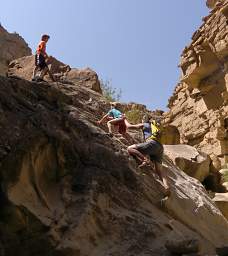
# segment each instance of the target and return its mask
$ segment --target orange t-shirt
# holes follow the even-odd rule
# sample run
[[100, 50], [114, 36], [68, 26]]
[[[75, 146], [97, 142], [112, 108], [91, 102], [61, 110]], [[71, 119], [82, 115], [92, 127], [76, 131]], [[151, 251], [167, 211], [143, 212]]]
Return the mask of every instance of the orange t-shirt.
[[40, 41], [40, 42], [37, 49], [36, 53], [39, 54], [41, 54], [45, 56], [46, 54], [46, 42], [44, 41]]

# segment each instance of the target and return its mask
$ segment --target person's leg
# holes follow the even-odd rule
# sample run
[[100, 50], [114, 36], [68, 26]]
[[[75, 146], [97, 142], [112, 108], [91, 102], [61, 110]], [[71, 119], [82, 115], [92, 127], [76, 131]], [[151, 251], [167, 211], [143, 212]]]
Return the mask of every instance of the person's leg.
[[46, 68], [43, 68], [40, 75], [40, 79], [42, 79], [42, 81], [45, 75], [46, 75], [48, 71], [48, 67], [44, 67]]
[[35, 58], [35, 66], [33, 70], [32, 79], [33, 81], [35, 79], [37, 72], [39, 69], [38, 56], [36, 53]]
[[111, 120], [107, 122], [108, 129], [110, 134], [112, 133], [112, 125]]
[[137, 145], [135, 144], [130, 146], [127, 148], [127, 150], [129, 154], [134, 156], [138, 159], [143, 163], [143, 162], [148, 161], [147, 157], [140, 152], [137, 148]]
[[38, 64], [41, 70], [41, 73], [39, 77], [41, 81], [42, 79], [43, 81], [44, 76], [46, 75], [48, 71], [48, 67], [46, 63], [45, 57], [41, 54], [39, 54], [38, 59]]
[[171, 194], [170, 193], [170, 187], [169, 187], [166, 173], [162, 165], [163, 164], [161, 164], [156, 161], [155, 162], [155, 169], [158, 175], [164, 186], [166, 196], [167, 195]]
[[110, 134], [111, 132], [112, 134], [112, 125], [117, 125], [120, 121], [124, 120], [121, 118], [118, 118], [110, 120], [107, 122], [108, 129]]
[[36, 65], [35, 68], [33, 70], [32, 78], [33, 80], [36, 76], [37, 72], [39, 69], [38, 65], [37, 67]]

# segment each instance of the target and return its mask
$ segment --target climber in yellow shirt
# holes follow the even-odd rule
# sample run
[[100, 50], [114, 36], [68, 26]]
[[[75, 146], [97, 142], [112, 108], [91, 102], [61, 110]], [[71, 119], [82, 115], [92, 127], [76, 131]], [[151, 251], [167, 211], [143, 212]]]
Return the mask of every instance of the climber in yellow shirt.
[[134, 128], [142, 129], [144, 138], [144, 142], [142, 143], [136, 144], [129, 146], [127, 150], [129, 154], [137, 158], [141, 163], [139, 166], [140, 167], [147, 165], [151, 165], [151, 161], [153, 161], [155, 166], [155, 170], [163, 184], [165, 190], [165, 194], [168, 195], [170, 192], [169, 186], [167, 181], [167, 177], [163, 167], [162, 166], [163, 150], [164, 152], [163, 146], [160, 141], [161, 133], [160, 123], [155, 120], [150, 121], [149, 117], [146, 114], [143, 118], [142, 123], [135, 125], [134, 124]]

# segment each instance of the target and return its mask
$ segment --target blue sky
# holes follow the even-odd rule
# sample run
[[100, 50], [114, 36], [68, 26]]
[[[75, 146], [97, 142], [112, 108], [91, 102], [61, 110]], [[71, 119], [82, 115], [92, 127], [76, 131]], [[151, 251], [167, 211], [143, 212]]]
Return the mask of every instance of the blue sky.
[[17, 1], [11, 0], [1, 2], [0, 15], [0, 22], [10, 32], [17, 32], [22, 35], [34, 52], [41, 34], [48, 33], [51, 37], [47, 47], [47, 52], [65, 63], [77, 68], [90, 67], [96, 71], [103, 80], [111, 80], [113, 87], [122, 89], [122, 102], [135, 102], [144, 104], [151, 109], [165, 109], [168, 101], [178, 80], [180, 72], [177, 66], [183, 48], [190, 43], [192, 33], [202, 24], [202, 17], [208, 15], [209, 11], [206, 6], [206, 0], [64, 0], [23, 0]]

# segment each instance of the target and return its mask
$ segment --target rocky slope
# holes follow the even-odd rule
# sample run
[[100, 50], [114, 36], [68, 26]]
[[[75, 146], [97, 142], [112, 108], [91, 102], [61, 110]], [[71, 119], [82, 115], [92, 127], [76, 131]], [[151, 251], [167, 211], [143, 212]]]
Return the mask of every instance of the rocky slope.
[[[212, 200], [200, 182], [184, 173], [180, 169], [202, 181], [211, 171], [210, 161], [207, 156], [188, 145], [167, 146], [163, 166], [166, 170], [171, 188], [171, 196], [160, 204], [163, 197], [163, 188], [156, 174], [148, 169], [138, 170], [136, 162], [127, 155], [126, 147], [140, 138], [137, 134], [111, 138], [106, 134], [107, 130], [106, 126], [97, 126], [96, 122], [110, 107], [103, 96], [97, 74], [90, 69], [79, 70], [73, 69], [53, 58], [50, 67], [58, 81], [57, 83], [46, 82], [42, 83], [30, 82], [35, 56], [26, 56], [12, 61], [9, 66], [8, 77], [0, 76], [0, 206], [0, 256], [30, 255], [45, 256], [140, 256], [153, 255], [157, 256], [182, 255], [227, 255], [228, 245], [228, 222], [215, 203], [223, 203], [226, 194], [219, 194]], [[182, 126], [178, 122], [179, 114], [178, 109], [182, 108], [195, 88], [192, 84], [197, 84], [194, 76], [190, 77], [192, 72], [184, 74], [181, 90], [186, 96], [185, 100], [175, 94], [170, 102], [171, 106], [179, 104], [175, 111], [166, 114], [167, 128], [165, 132], [166, 144], [178, 144], [180, 140], [201, 148], [194, 140], [187, 140]], [[137, 104], [124, 104], [120, 107], [131, 116], [136, 112], [141, 114], [146, 111], [145, 106]], [[211, 15], [215, 15], [220, 7], [219, 1], [208, 1], [208, 5], [214, 8]], [[219, 113], [226, 111], [226, 105], [219, 106]], [[222, 156], [216, 155], [215, 164]], [[211, 69], [207, 68], [203, 69], [202, 73]], [[12, 47], [16, 53], [18, 47]], [[30, 55], [26, 49], [24, 55]]]
[[31, 55], [31, 50], [26, 43], [23, 38], [16, 33], [9, 33], [0, 25], [0, 50], [1, 48], [0, 55], [0, 75], [5, 75], [8, 69], [8, 66], [11, 61], [17, 58], [23, 57], [24, 56]]
[[96, 127], [96, 120], [109, 108], [102, 95], [88, 88], [85, 80], [83, 85], [56, 83], [34, 83], [21, 79], [0, 77], [0, 109], [1, 113], [0, 124], [1, 139], [0, 162], [1, 185], [0, 246], [1, 255], [70, 255], [114, 255], [170, 255], [171, 251], [179, 251], [183, 253], [199, 251], [198, 255], [215, 255], [215, 247], [224, 248], [228, 243], [227, 229], [228, 223], [209, 197], [201, 184], [196, 180], [186, 175], [166, 158], [164, 165], [167, 171], [172, 191], [171, 196], [161, 209], [160, 201], [163, 197], [163, 190], [155, 175], [148, 170], [139, 172], [133, 159], [129, 160], [126, 150], [127, 140], [108, 137], [105, 132], [106, 127]]
[[204, 24], [193, 34], [192, 41], [184, 50], [181, 57], [180, 65], [182, 72], [182, 77], [180, 82], [177, 86], [172, 97], [170, 98], [168, 107], [171, 109], [166, 116], [167, 123], [177, 127], [180, 134], [181, 142], [194, 146], [198, 149], [210, 155], [213, 161], [214, 166], [218, 171], [228, 160], [228, 104], [228, 87], [227, 83], [228, 77], [227, 69], [228, 45], [228, 1], [208, 1], [208, 6], [213, 7], [209, 16], [203, 18]]

